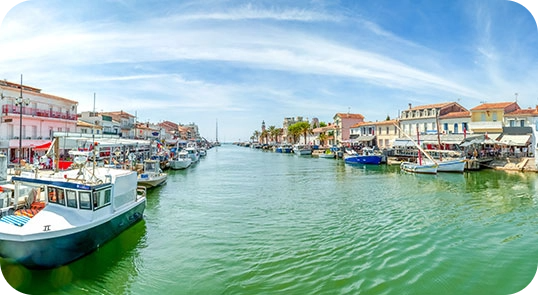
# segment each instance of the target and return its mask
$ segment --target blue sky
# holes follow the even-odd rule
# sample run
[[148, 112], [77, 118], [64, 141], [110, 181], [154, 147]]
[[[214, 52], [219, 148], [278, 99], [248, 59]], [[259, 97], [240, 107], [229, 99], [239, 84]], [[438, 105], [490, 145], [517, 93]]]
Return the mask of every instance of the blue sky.
[[201, 135], [212, 141], [215, 137], [215, 126], [218, 119], [220, 141], [248, 140], [255, 130], [260, 130], [261, 121], [281, 128], [284, 117], [317, 117], [320, 121], [331, 122], [335, 112], [362, 113], [368, 121], [384, 120], [388, 115], [393, 118], [410, 103], [414, 105], [456, 101], [469, 109], [483, 102], [515, 101], [517, 92], [521, 108], [534, 107], [538, 104], [538, 32], [536, 23], [530, 12], [518, 3], [505, 0], [380, 0], [249, 1], [103, 0], [81, 1], [55, 0], [28, 0], [17, 5], [6, 13], [0, 27], [0, 78], [18, 82], [22, 73], [26, 84], [40, 88], [45, 92], [79, 101], [79, 111], [92, 110], [94, 91], [96, 95], [96, 109], [107, 111], [123, 110], [138, 115], [139, 121], [189, 123], [199, 124]]

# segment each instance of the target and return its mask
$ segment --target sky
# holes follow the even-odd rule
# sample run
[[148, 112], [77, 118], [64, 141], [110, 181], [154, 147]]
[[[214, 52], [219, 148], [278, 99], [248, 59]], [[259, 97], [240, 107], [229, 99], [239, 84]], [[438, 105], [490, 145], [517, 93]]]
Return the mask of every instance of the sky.
[[454, 101], [469, 109], [485, 102], [517, 101], [522, 108], [535, 107], [538, 103], [538, 30], [534, 17], [523, 5], [507, 0], [353, 0], [269, 1], [163, 0], [103, 0], [81, 1], [57, 0], [2, 0], [5, 6], [10, 2], [21, 2], [6, 12], [0, 24], [0, 78], [19, 83], [22, 73], [25, 85], [41, 88], [42, 92], [78, 101], [78, 111], [92, 111], [94, 106], [97, 111], [127, 111], [143, 122], [170, 121], [183, 124], [195, 123], [199, 126], [201, 135], [211, 141], [217, 137], [222, 142], [246, 141], [260, 128], [263, 120], [267, 126], [282, 127], [283, 118], [290, 117], [317, 118], [324, 123], [332, 122], [336, 113], [360, 113], [370, 122], [394, 118], [411, 103], [413, 106]]

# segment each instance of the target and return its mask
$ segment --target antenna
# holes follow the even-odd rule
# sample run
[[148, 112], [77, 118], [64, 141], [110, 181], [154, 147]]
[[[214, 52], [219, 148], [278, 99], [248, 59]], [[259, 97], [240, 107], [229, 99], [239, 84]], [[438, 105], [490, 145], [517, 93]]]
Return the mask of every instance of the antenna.
[[517, 103], [518, 98], [518, 94], [516, 91], [515, 96], [515, 102]]

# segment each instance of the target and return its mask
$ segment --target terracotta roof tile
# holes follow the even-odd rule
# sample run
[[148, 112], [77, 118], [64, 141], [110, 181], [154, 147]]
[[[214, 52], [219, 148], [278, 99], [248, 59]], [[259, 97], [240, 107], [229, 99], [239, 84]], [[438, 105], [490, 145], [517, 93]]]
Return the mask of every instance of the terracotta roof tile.
[[341, 118], [349, 118], [360, 119], [364, 119], [364, 116], [360, 114], [341, 113], [338, 113], [334, 116], [339, 116]]
[[464, 111], [462, 112], [452, 112], [439, 117], [441, 119], [458, 118], [463, 118], [472, 116], [470, 111]]
[[500, 102], [498, 103], [485, 103], [475, 107], [470, 110], [472, 111], [479, 110], [498, 109], [503, 109], [513, 104], [515, 104], [515, 102]]

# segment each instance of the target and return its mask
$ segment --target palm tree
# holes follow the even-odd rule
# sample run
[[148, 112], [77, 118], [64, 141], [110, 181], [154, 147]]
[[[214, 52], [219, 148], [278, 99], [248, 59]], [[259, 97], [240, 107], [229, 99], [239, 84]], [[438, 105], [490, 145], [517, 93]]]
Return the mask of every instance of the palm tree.
[[263, 139], [264, 142], [263, 143], [267, 144], [268, 142], [268, 138], [269, 132], [267, 130], [263, 130], [260, 135], [260, 138]]
[[300, 136], [301, 132], [301, 131], [298, 126], [296, 122], [296, 124], [291, 124], [293, 125], [288, 126], [288, 134], [292, 136], [294, 144], [297, 140], [297, 137]]
[[275, 130], [278, 129], [274, 126], [269, 126], [268, 130], [269, 134], [269, 136], [272, 143], [275, 136]]
[[320, 133], [318, 137], [318, 138], [320, 141], [321, 146], [324, 146], [325, 145], [325, 141], [328, 139], [328, 135], [325, 133]]
[[255, 132], [254, 130], [253, 137], [257, 140], [255, 141], [259, 142], [260, 133], [257, 129]]
[[299, 122], [295, 124], [297, 125], [301, 135], [302, 133], [304, 136], [304, 143], [307, 144], [307, 136], [308, 134], [312, 134], [312, 130], [311, 126], [308, 122], [302, 121], [304, 122]]
[[274, 132], [274, 136], [275, 136], [276, 143], [278, 143], [278, 139], [281, 135], [282, 137], [283, 132], [283, 128], [276, 128]]

